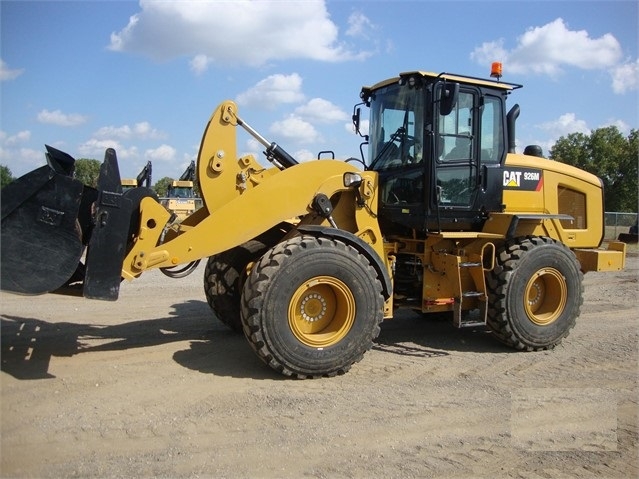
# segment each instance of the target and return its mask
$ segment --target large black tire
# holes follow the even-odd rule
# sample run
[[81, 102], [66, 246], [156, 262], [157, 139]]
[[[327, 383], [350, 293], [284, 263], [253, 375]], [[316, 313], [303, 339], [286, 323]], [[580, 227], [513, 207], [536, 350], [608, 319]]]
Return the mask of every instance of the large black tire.
[[219, 320], [233, 330], [239, 333], [243, 331], [240, 315], [240, 303], [242, 290], [246, 276], [246, 268], [248, 264], [257, 260], [267, 251], [268, 247], [260, 241], [252, 240], [239, 246], [210, 257], [207, 262], [204, 275], [204, 292], [209, 305]]
[[242, 296], [242, 318], [245, 334], [255, 352], [269, 366], [282, 374], [299, 378], [329, 377], [344, 373], [372, 347], [373, 341], [379, 334], [383, 313], [382, 285], [367, 258], [341, 241], [318, 237], [298, 236], [277, 245], [262, 257], [253, 267], [245, 284]]
[[574, 326], [583, 302], [583, 277], [578, 260], [573, 252], [563, 244], [546, 237], [525, 237], [511, 241], [498, 251], [496, 268], [488, 275], [489, 301], [487, 324], [497, 339], [507, 345], [519, 350], [532, 351], [555, 348]]

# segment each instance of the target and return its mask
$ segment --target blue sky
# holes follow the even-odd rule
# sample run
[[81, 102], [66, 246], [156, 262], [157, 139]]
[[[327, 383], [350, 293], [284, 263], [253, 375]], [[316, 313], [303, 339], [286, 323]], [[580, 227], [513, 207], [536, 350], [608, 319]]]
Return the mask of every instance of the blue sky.
[[[275, 141], [300, 160], [313, 159], [320, 150], [333, 150], [339, 159], [359, 155], [360, 138], [351, 131], [350, 117], [361, 87], [409, 70], [443, 71], [488, 77], [491, 61], [503, 61], [503, 81], [525, 84], [508, 100], [521, 106], [517, 135], [517, 151], [532, 143], [541, 145], [546, 154], [558, 137], [614, 124], [626, 135], [639, 124], [638, 1], [493, 1], [219, 1], [215, 2], [101, 1], [0, 1], [0, 6], [0, 161], [17, 177], [44, 163], [44, 143], [55, 146], [78, 158], [103, 159], [105, 147], [116, 147], [122, 177], [134, 177], [149, 159], [153, 162], [153, 182], [165, 176], [177, 178], [196, 155], [202, 132], [214, 107], [228, 98], [238, 102], [240, 116], [270, 141]], [[238, 152], [260, 155], [261, 147], [242, 132], [238, 132]]]

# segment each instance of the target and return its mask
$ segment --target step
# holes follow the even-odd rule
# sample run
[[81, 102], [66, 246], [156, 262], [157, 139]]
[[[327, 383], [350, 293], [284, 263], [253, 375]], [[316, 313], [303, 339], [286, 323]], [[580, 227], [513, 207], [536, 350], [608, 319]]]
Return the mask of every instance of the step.
[[462, 297], [464, 298], [468, 298], [485, 297], [485, 294], [481, 292], [477, 291], [467, 291], [462, 293]]
[[485, 322], [477, 321], [470, 321], [466, 322], [462, 321], [458, 327], [459, 328], [465, 328], [485, 326], [486, 324]]

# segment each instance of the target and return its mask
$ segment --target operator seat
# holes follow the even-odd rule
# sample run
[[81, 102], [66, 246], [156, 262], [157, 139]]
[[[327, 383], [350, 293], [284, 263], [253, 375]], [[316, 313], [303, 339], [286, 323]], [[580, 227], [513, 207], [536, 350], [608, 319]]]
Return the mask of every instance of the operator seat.
[[464, 136], [457, 136], [455, 142], [455, 147], [446, 155], [445, 159], [450, 160], [467, 159], [471, 158], [470, 150], [471, 148], [471, 141], [470, 137]]

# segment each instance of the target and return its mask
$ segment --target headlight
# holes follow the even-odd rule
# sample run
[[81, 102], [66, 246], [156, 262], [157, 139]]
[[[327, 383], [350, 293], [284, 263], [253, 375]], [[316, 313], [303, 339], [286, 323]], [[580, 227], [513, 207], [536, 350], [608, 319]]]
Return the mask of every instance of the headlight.
[[348, 172], [343, 174], [343, 183], [345, 187], [359, 187], [361, 184], [363, 180], [360, 174], [358, 173], [354, 173]]

